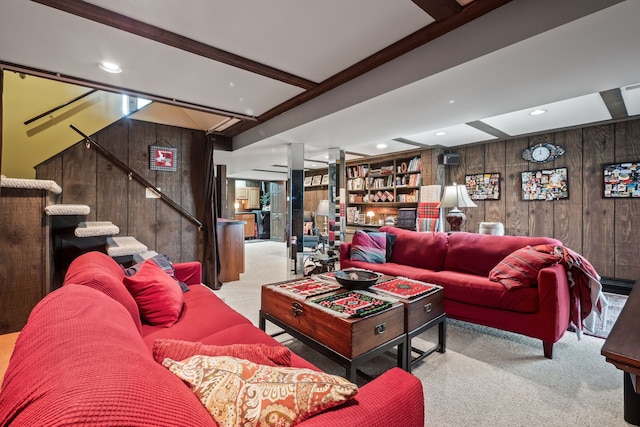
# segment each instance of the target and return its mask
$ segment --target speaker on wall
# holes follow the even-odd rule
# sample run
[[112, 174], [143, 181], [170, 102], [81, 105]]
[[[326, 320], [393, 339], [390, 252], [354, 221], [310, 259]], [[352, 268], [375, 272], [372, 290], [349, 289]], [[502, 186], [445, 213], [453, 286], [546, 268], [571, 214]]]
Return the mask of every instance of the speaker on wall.
[[460, 155], [455, 153], [446, 153], [442, 155], [442, 164], [447, 165], [459, 165], [460, 163]]

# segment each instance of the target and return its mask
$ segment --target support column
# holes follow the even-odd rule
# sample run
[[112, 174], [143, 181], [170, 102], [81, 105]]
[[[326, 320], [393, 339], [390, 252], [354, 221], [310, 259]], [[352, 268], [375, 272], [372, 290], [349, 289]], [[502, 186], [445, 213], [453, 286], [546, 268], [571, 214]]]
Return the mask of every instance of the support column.
[[[336, 241], [343, 242], [345, 241], [344, 231], [346, 227], [346, 220], [344, 212], [346, 202], [344, 199], [346, 192], [344, 191], [346, 182], [344, 173], [345, 169], [345, 158], [344, 151], [339, 148], [329, 148], [329, 155], [328, 172], [329, 178], [328, 187], [329, 215], [328, 220], [330, 224], [333, 220], [333, 224], [334, 233], [331, 233], [328, 240], [329, 249], [335, 249]], [[340, 209], [340, 214], [336, 218], [336, 204]]]
[[[288, 240], [287, 244], [290, 248], [291, 252], [291, 257], [294, 261], [293, 270], [295, 274], [301, 274], [303, 270], [303, 261], [302, 257], [303, 245], [303, 226], [304, 204], [304, 144], [293, 143], [288, 148], [289, 183], [287, 195], [288, 201], [286, 227]], [[292, 242], [295, 236], [295, 246]]]

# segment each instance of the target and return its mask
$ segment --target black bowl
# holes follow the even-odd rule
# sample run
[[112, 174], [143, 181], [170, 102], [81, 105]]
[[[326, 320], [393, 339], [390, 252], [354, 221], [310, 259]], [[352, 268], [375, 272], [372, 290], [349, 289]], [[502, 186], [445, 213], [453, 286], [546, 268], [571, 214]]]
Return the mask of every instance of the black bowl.
[[343, 270], [340, 270], [333, 272], [336, 279], [343, 287], [351, 290], [360, 289], [365, 289], [375, 284], [382, 274], [370, 271], [355, 269], [347, 269]]

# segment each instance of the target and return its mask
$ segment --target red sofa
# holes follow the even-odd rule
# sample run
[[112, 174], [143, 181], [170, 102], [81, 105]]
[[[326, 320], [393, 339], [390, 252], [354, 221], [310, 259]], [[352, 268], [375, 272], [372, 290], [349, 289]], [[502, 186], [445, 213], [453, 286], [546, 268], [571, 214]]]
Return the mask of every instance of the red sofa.
[[510, 290], [501, 283], [489, 280], [489, 273], [502, 259], [516, 250], [531, 245], [562, 245], [560, 241], [547, 237], [499, 236], [460, 232], [451, 233], [435, 232], [416, 232], [384, 225], [379, 231], [396, 235], [389, 262], [375, 263], [351, 260], [351, 243], [343, 243], [340, 247], [340, 268], [364, 268], [390, 275], [400, 276], [440, 285], [444, 288], [445, 311], [448, 317], [517, 333], [542, 340], [545, 357], [552, 358], [553, 344], [561, 338], [568, 327], [570, 310], [569, 287], [565, 268], [558, 264], [543, 268], [538, 272], [537, 287], [521, 287]]
[[[281, 345], [219, 299], [212, 290], [201, 284], [200, 264], [195, 262], [174, 265], [176, 278], [186, 283], [190, 290], [184, 294], [184, 305], [177, 322], [171, 327], [151, 326], [142, 321], [135, 301], [123, 283], [124, 271], [116, 262], [102, 253], [94, 252], [79, 256], [70, 266], [63, 286], [46, 297], [33, 309], [27, 324], [20, 333], [6, 373], [0, 394], [0, 425], [31, 426], [91, 425], [113, 426], [216, 426], [215, 421], [185, 383], [154, 360], [151, 349], [155, 338], [170, 338], [218, 345], [262, 343], [273, 346]], [[424, 407], [422, 386], [417, 378], [399, 368], [393, 368], [360, 388], [355, 397], [339, 406], [315, 415], [298, 424], [302, 426], [381, 426], [397, 425], [422, 427], [424, 422]], [[291, 366], [318, 369], [292, 352]]]

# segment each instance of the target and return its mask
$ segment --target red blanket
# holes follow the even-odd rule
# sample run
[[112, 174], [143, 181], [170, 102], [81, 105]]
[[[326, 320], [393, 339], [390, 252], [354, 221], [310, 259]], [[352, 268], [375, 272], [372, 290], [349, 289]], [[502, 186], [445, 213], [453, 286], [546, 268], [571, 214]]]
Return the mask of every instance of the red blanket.
[[584, 328], [590, 331], [594, 330], [596, 315], [600, 316], [604, 307], [607, 303], [602, 291], [601, 278], [593, 266], [587, 259], [571, 249], [564, 246], [544, 245], [538, 245], [533, 248], [540, 252], [556, 254], [562, 256], [560, 263], [565, 266], [570, 289], [570, 320], [574, 327], [579, 338]]

